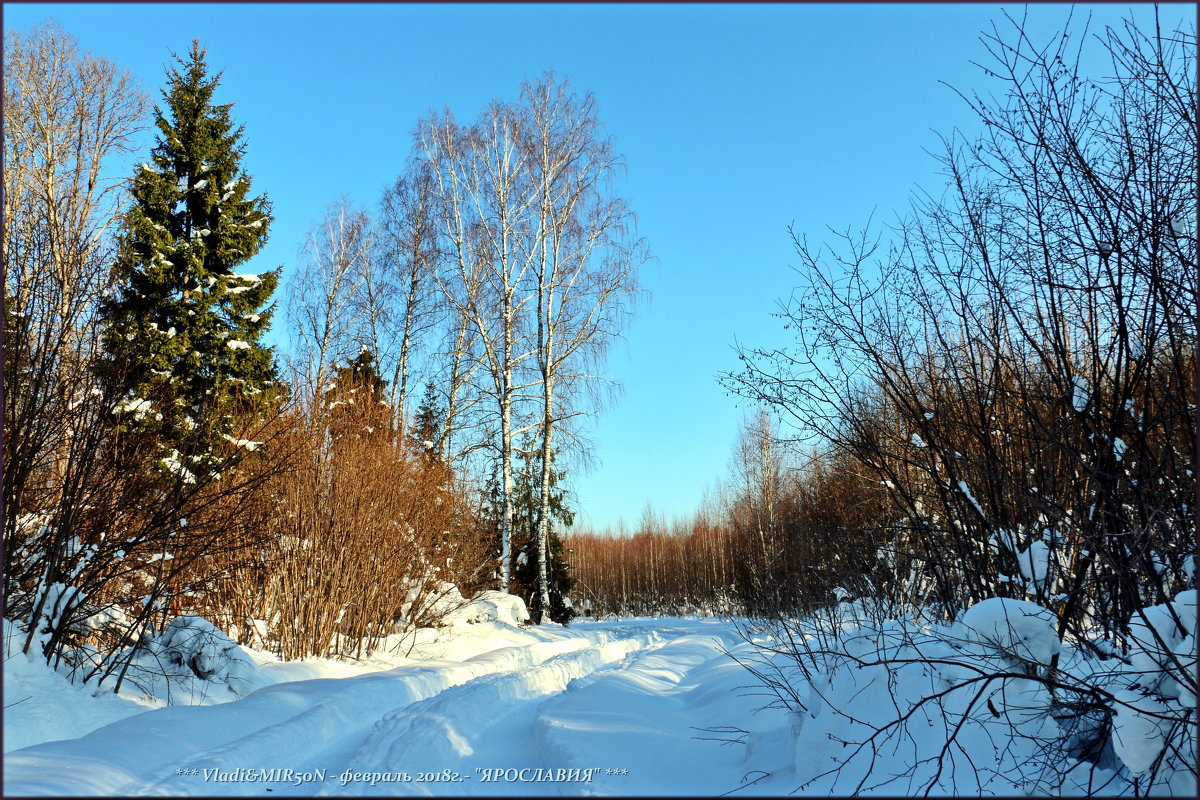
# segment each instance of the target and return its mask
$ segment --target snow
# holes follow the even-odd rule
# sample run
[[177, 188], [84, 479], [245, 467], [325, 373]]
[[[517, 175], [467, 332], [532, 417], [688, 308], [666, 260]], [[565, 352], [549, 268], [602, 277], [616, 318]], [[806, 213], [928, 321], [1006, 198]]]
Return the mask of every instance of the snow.
[[[140, 707], [122, 699], [129, 716], [90, 730], [55, 728], [17, 730], [15, 744], [41, 743], [5, 754], [5, 790], [20, 795], [170, 794], [175, 795], [261, 795], [266, 787], [280, 794], [637, 794], [650, 795], [711, 794], [714, 788], [737, 788], [749, 759], [781, 764], [789, 760], [786, 714], [780, 711], [758, 713], [737, 691], [748, 675], [722, 651], [740, 646], [732, 625], [714, 620], [627, 620], [520, 628], [503, 621], [482, 622], [400, 638], [360, 663], [319, 659], [286, 663], [232, 644], [203, 620], [183, 617], [156, 641], [157, 654], [174, 670], [211, 687], [208, 695], [177, 698], [183, 703], [132, 716]], [[731, 720], [755, 736], [752, 746], [723, 747], [720, 742], [694, 738], [694, 728], [716, 721]], [[257, 770], [294, 769], [292, 776], [264, 782]], [[477, 598], [514, 612], [516, 604], [493, 593]], [[54, 741], [68, 732], [78, 738]]]
[[189, 705], [213, 704], [240, 698], [266, 683], [265, 677], [247, 652], [205, 619], [192, 616], [181, 616], [173, 620], [163, 632], [147, 641], [146, 646], [135, 658], [127, 674], [128, 682], [150, 695]]
[[493, 590], [488, 590], [479, 593], [455, 618], [455, 624], [462, 624], [462, 620], [485, 621], [493, 621], [515, 626], [529, 623], [529, 615], [523, 600], [517, 596]]
[[1032, 584], [1034, 588], [1045, 586], [1049, 568], [1051, 552], [1049, 546], [1044, 541], [1036, 540], [1030, 543], [1029, 547], [1019, 553], [1018, 558], [1019, 567], [1024, 578]]
[[1044, 665], [1049, 663], [1053, 655], [1060, 652], [1061, 646], [1056, 632], [1057, 618], [1053, 612], [1032, 602], [1007, 598], [989, 598], [973, 605], [962, 615], [961, 622], [969, 640], [982, 644], [1003, 656], [1014, 658], [1022, 662]]
[[226, 344], [229, 348], [234, 350], [241, 349], [250, 349], [251, 345], [247, 342], [242, 340], [231, 340]]
[[1180, 623], [1185, 630], [1192, 631], [1196, 630], [1197, 617], [1197, 590], [1184, 590], [1176, 595], [1173, 602], [1174, 607], [1180, 619]]
[[205, 188], [209, 183], [208, 179], [202, 179], [195, 184], [192, 188], [194, 190], [199, 190]]
[[196, 481], [196, 476], [182, 464], [181, 455], [176, 449], [172, 449], [168, 455], [159, 461], [169, 472], [179, 475], [186, 484], [194, 484]]
[[250, 451], [254, 451], [263, 443], [261, 442], [237, 438], [226, 434], [222, 434], [223, 438], [233, 444], [235, 447], [244, 448]]
[[[1089, 776], [1103, 780], [1119, 769], [1146, 775], [1174, 735], [1152, 715], [1174, 707], [1133, 685], [1117, 689], [1110, 764], [1072, 772], [1061, 786], [1030, 765], [1045, 763], [1042, 736], [1060, 736], [1047, 689], [1011, 666], [1060, 652], [1051, 611], [1025, 601], [995, 598], [975, 604], [952, 625], [880, 620], [867, 599], [840, 603], [829, 612], [825, 629], [808, 620], [790, 623], [799, 641], [811, 641], [822, 651], [820, 667], [802, 675], [794, 660], [752, 646], [778, 644], [778, 631], [742, 621], [692, 618], [577, 620], [570, 626], [530, 626], [521, 599], [498, 592], [482, 592], [469, 602], [442, 586], [450, 611], [445, 627], [398, 632], [361, 660], [321, 658], [283, 663], [270, 653], [237, 645], [205, 619], [181, 617], [152, 639], [119, 697], [72, 684], [41, 662], [17, 655], [5, 661], [6, 694], [31, 699], [6, 709], [4, 784], [9, 795], [398, 795], [645, 796], [926, 794], [989, 795], [1082, 794]], [[796, 693], [786, 707], [771, 701], [739, 661], [771, 674], [788, 674]], [[1148, 792], [1194, 793], [1195, 775], [1177, 772], [1169, 785], [1159, 781]], [[880, 726], [907, 712], [911, 734], [903, 737]], [[1195, 592], [1173, 599], [1180, 616], [1195, 615]], [[1078, 665], [1074, 650], [1059, 665], [1065, 674]], [[874, 729], [883, 731], [872, 745], [860, 747]], [[956, 735], [956, 747], [942, 750], [948, 734]]]
[[221, 202], [228, 201], [232, 196], [238, 183], [242, 180], [240, 177], [225, 185], [223, 194], [219, 201]]
[[1196, 624], [1197, 590], [1188, 590], [1179, 593], [1172, 602], [1150, 606], [1139, 610], [1129, 622], [1130, 676], [1135, 686], [1141, 686], [1149, 690], [1161, 689], [1167, 696], [1183, 697], [1190, 694], [1190, 690], [1170, 678], [1170, 686], [1163, 686], [1174, 661], [1179, 660], [1187, 662], [1195, 659], [1195, 640], [1193, 634]]
[[1151, 715], [1164, 714], [1167, 710], [1164, 705], [1153, 698], [1137, 691], [1126, 689], [1115, 692], [1115, 714], [1113, 720], [1113, 746], [1117, 756], [1133, 773], [1140, 774], [1147, 771], [1163, 750], [1169, 734], [1168, 726], [1165, 721]]
[[911, 445], [917, 448], [925, 448], [926, 444], [918, 434], [914, 432], [910, 437], [910, 441]]
[[113, 411], [118, 415], [128, 413], [133, 414], [134, 418], [140, 420], [144, 418], [153, 408], [151, 401], [142, 398], [134, 397], [132, 398], [122, 398], [117, 404]]
[[153, 701], [114, 695], [109, 690], [94, 695], [94, 687], [73, 684], [63, 675], [48, 668], [39, 655], [39, 645], [35, 642], [32, 657], [20, 652], [24, 639], [10, 622], [4, 620], [4, 710], [3, 747], [5, 753], [45, 741], [80, 737], [120, 719], [154, 708]]
[[974, 497], [965, 481], [959, 481], [957, 485], [959, 489], [981, 516], [985, 516], [982, 506], [978, 502]]
[[239, 282], [243, 285], [232, 286], [226, 290], [230, 294], [238, 294], [248, 291], [262, 281], [261, 275], [257, 274], [232, 274], [227, 277], [232, 282]]
[[1090, 399], [1089, 386], [1087, 380], [1080, 376], [1075, 376], [1071, 379], [1073, 383], [1072, 400], [1073, 409], [1077, 412], [1083, 412], [1086, 408]]

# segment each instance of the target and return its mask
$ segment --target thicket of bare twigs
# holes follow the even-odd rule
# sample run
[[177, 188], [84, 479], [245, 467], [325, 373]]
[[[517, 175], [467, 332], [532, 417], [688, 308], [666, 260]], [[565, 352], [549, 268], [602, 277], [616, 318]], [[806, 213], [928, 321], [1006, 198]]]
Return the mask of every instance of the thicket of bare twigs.
[[584, 615], [735, 614], [740, 607], [733, 593], [731, 565], [732, 543], [725, 527], [704, 514], [698, 514], [689, 522], [677, 522], [670, 527], [650, 516], [631, 537], [581, 533], [572, 534], [565, 542], [575, 581], [572, 593], [577, 610]]
[[230, 572], [228, 590], [214, 601], [204, 616], [226, 623], [246, 641], [269, 642], [286, 658], [339, 654], [362, 657], [390, 634], [440, 622], [448, 590], [478, 585], [491, 545], [481, 534], [467, 495], [450, 470], [423, 447], [395, 430], [392, 409], [365, 386], [350, 387], [338, 396], [343, 402], [311, 422], [293, 414], [281, 444], [287, 457], [268, 485], [270, 512], [266, 521], [267, 538]]
[[[1058, 639], [1107, 665], [1088, 680], [1061, 679], [1058, 653], [1032, 673], [1050, 689], [1049, 713], [1070, 736], [1047, 743], [1036, 770], [1083, 751], [1095, 767], [1112, 766], [1115, 726], [1132, 712], [1113, 687], [1122, 681], [1161, 706], [1164, 748], [1147, 771], [1122, 773], [1123, 785], [1147, 787], [1194, 763], [1195, 711], [1182, 698], [1195, 697], [1194, 601], [1172, 599], [1194, 586], [1197, 320], [1196, 219], [1197, 138], [1194, 31], [1141, 30], [1132, 23], [1096, 34], [1072, 28], [1046, 43], [1032, 41], [1020, 20], [982, 37], [991, 60], [984, 66], [1001, 93], [963, 95], [982, 123], [980, 136], [945, 138], [946, 194], [916, 200], [912, 213], [885, 236], [846, 233], [827, 249], [795, 236], [801, 285], [779, 315], [798, 333], [795, 346], [785, 351], [743, 350], [744, 372], [729, 378], [730, 386], [792, 421], [801, 436], [819, 436], [838, 458], [882, 489], [881, 512], [869, 527], [879, 544], [879, 563], [851, 589], [924, 620], [949, 622], [988, 597], [1027, 600], [1051, 611]], [[1084, 74], [1079, 47], [1093, 48], [1108, 58], [1101, 74]], [[790, 636], [797, 663], [808, 665], [818, 655], [803, 637]]]

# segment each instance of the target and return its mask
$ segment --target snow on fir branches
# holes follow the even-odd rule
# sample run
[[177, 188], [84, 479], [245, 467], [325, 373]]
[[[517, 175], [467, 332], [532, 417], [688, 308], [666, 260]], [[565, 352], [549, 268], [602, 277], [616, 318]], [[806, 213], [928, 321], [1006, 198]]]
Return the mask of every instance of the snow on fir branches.
[[103, 376], [125, 391], [113, 411], [123, 432], [156, 447], [164, 467], [182, 477], [210, 474], [228, 454], [237, 422], [251, 416], [276, 384], [271, 349], [260, 344], [259, 337], [269, 325], [273, 308], [265, 307], [276, 287], [279, 270], [256, 275], [235, 273], [235, 268], [252, 258], [265, 243], [272, 218], [266, 195], [251, 196], [250, 176], [241, 168], [243, 128], [233, 126], [229, 105], [212, 103], [221, 76], [209, 77], [204, 51], [197, 41], [167, 74], [165, 106], [154, 110], [158, 133], [150, 161], [137, 166], [131, 182], [132, 203], [123, 217], [109, 293], [101, 308], [105, 325]]

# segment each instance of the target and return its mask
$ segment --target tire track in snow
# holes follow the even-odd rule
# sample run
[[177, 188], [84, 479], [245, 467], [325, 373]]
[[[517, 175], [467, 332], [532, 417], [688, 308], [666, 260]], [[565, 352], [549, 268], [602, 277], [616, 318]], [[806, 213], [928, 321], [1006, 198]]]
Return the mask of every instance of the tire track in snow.
[[[204, 770], [292, 768], [301, 771], [325, 767], [334, 775], [381, 718], [481, 678], [494, 679], [513, 672], [519, 673], [581, 650], [585, 654], [610, 651], [614, 632], [596, 631], [588, 635], [546, 640], [484, 652], [465, 661], [445, 661], [413, 665], [351, 678], [294, 681], [268, 686], [239, 701], [211, 706], [175, 706], [146, 712], [94, 731], [81, 739], [48, 743], [7, 754], [4, 772], [6, 794], [25, 795], [162, 795], [263, 794], [261, 783], [210, 782], [203, 779]], [[272, 788], [278, 794], [311, 793], [315, 785], [274, 784]], [[179, 776], [179, 768], [195, 770], [191, 778]]]
[[[401, 668], [339, 681], [348, 681], [350, 685], [296, 715], [189, 758], [189, 769], [228, 771], [277, 765], [283, 753], [297, 771], [327, 766], [332, 776], [343, 769], [344, 758], [335, 757], [363, 739], [381, 718], [473, 682], [529, 668], [556, 657], [597, 646], [596, 642], [581, 638], [567, 638], [496, 649], [477, 655], [463, 662], [445, 662]], [[260, 795], [261, 788], [252, 783], [198, 784], [201, 793]], [[180, 784], [171, 769], [164, 773], [156, 783], [143, 791], [148, 794], [176, 793]], [[312, 787], [283, 786], [272, 787], [280, 794], [311, 791]]]
[[[790, 764], [790, 738], [786, 733], [786, 715], [778, 710], [757, 716], [752, 724], [745, 720], [749, 674], [723, 651], [742, 649], [735, 637], [691, 633], [677, 637], [660, 648], [636, 654], [619, 670], [598, 673], [573, 684], [569, 690], [542, 703], [532, 725], [533, 743], [542, 764], [562, 769], [598, 767], [628, 770], [628, 775], [597, 774], [590, 785], [558, 787], [561, 793], [709, 796], [735, 790], [738, 785], [727, 785], [730, 776], [748, 775], [754, 767], [776, 772]], [[746, 727], [743, 745], [713, 740], [721, 735], [702, 730], [721, 726], [734, 719]], [[778, 787], [744, 786], [745, 794], [778, 793]], [[598, 765], [596, 753], [604, 753], [604, 763]]]
[[[443, 769], [462, 770], [463, 760], [473, 756], [480, 740], [488, 738], [490, 723], [542, 698], [562, 693], [574, 681], [623, 662], [630, 655], [659, 645], [663, 638], [657, 632], [647, 632], [629, 639], [620, 639], [551, 658], [545, 662], [511, 672], [490, 674], [402, 709], [394, 710], [381, 719], [346, 766], [354, 772], [439, 772]], [[390, 783], [341, 787], [327, 785], [319, 794], [337, 793], [402, 795], [438, 792], [469, 793], [473, 785], [470, 781], [456, 784]], [[515, 748], [524, 743], [512, 742]]]

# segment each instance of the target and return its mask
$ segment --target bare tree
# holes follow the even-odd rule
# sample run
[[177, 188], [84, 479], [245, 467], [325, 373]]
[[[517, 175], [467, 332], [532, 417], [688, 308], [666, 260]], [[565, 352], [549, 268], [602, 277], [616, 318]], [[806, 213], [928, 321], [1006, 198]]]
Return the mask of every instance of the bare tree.
[[783, 600], [779, 595], [786, 545], [782, 522], [785, 489], [784, 481], [788, 460], [783, 450], [776, 423], [765, 408], [757, 411], [752, 419], [745, 419], [739, 433], [732, 461], [733, 484], [728, 515], [739, 550], [735, 572], [741, 584], [740, 592], [751, 613], [762, 613], [780, 608]]
[[454, 313], [472, 326], [486, 372], [487, 391], [495, 405], [498, 433], [495, 451], [501, 477], [502, 507], [498, 574], [501, 590], [507, 591], [510, 579], [513, 514], [513, 454], [515, 437], [530, 428], [515, 421], [517, 406], [531, 384], [522, 377], [522, 369], [532, 353], [528, 342], [527, 309], [534, 299], [528, 284], [535, 254], [528, 249], [533, 199], [528, 191], [528, 170], [519, 147], [519, 121], [509, 107], [494, 101], [474, 124], [464, 129], [447, 112], [420, 121], [415, 133], [419, 155], [428, 163], [439, 208], [439, 234], [445, 241], [446, 261], [436, 278], [440, 292]]
[[633, 217], [624, 202], [611, 194], [611, 180], [621, 165], [600, 125], [595, 98], [589, 93], [579, 98], [567, 83], [547, 74], [536, 82], [523, 85], [521, 94], [536, 223], [533, 233], [533, 276], [537, 283], [535, 337], [536, 361], [540, 387], [540, 474], [536, 539], [539, 602], [534, 613], [540, 617], [550, 609], [548, 570], [554, 435], [558, 424], [587, 410], [568, 406], [561, 388], [602, 378], [590, 369], [601, 363], [609, 343], [618, 336], [638, 292], [637, 271], [648, 257], [644, 243], [635, 237]]
[[320, 222], [310, 231], [302, 251], [303, 259], [299, 273], [289, 287], [288, 302], [288, 317], [299, 354], [298, 373], [309, 388], [311, 411], [319, 409], [335, 363], [351, 361], [363, 321], [364, 276], [370, 272], [371, 244], [371, 223], [365, 212], [352, 208], [347, 200], [331, 204]]
[[373, 274], [378, 274], [381, 286], [377, 289], [374, 281], [367, 281], [367, 294], [372, 306], [383, 305], [382, 313], [370, 315], [370, 319], [380, 318], [386, 334], [372, 326], [373, 346], [384, 366], [394, 362], [390, 401], [403, 421], [408, 397], [413, 352], [436, 322], [434, 276], [440, 257], [432, 191], [433, 178], [426, 163], [417, 161], [384, 192], [380, 207], [379, 230], [380, 262]]
[[[17, 314], [37, 313], [39, 326], [61, 325], [65, 330], [78, 332], [99, 296], [103, 275], [94, 256], [105, 246], [105, 234], [117, 215], [126, 178], [106, 175], [101, 168], [111, 156], [129, 151], [136, 133], [147, 126], [148, 99], [129, 73], [104, 58], [79, 50], [76, 40], [51, 20], [26, 35], [14, 32], [7, 35], [5, 59], [5, 102], [4, 239], [7, 274], [5, 287], [11, 310]], [[38, 300], [46, 304], [45, 308], [26, 308]]]
[[105, 171], [112, 157], [129, 151], [136, 133], [147, 126], [148, 99], [126, 70], [79, 48], [75, 39], [51, 21], [27, 34], [9, 33], [5, 41], [4, 208], [4, 472], [6, 612], [40, 581], [44, 584], [63, 567], [82, 495], [69, 489], [98, 467], [91, 415], [97, 392], [89, 379], [89, 364], [94, 354], [95, 309], [108, 271], [109, 228], [117, 216], [124, 182]]

